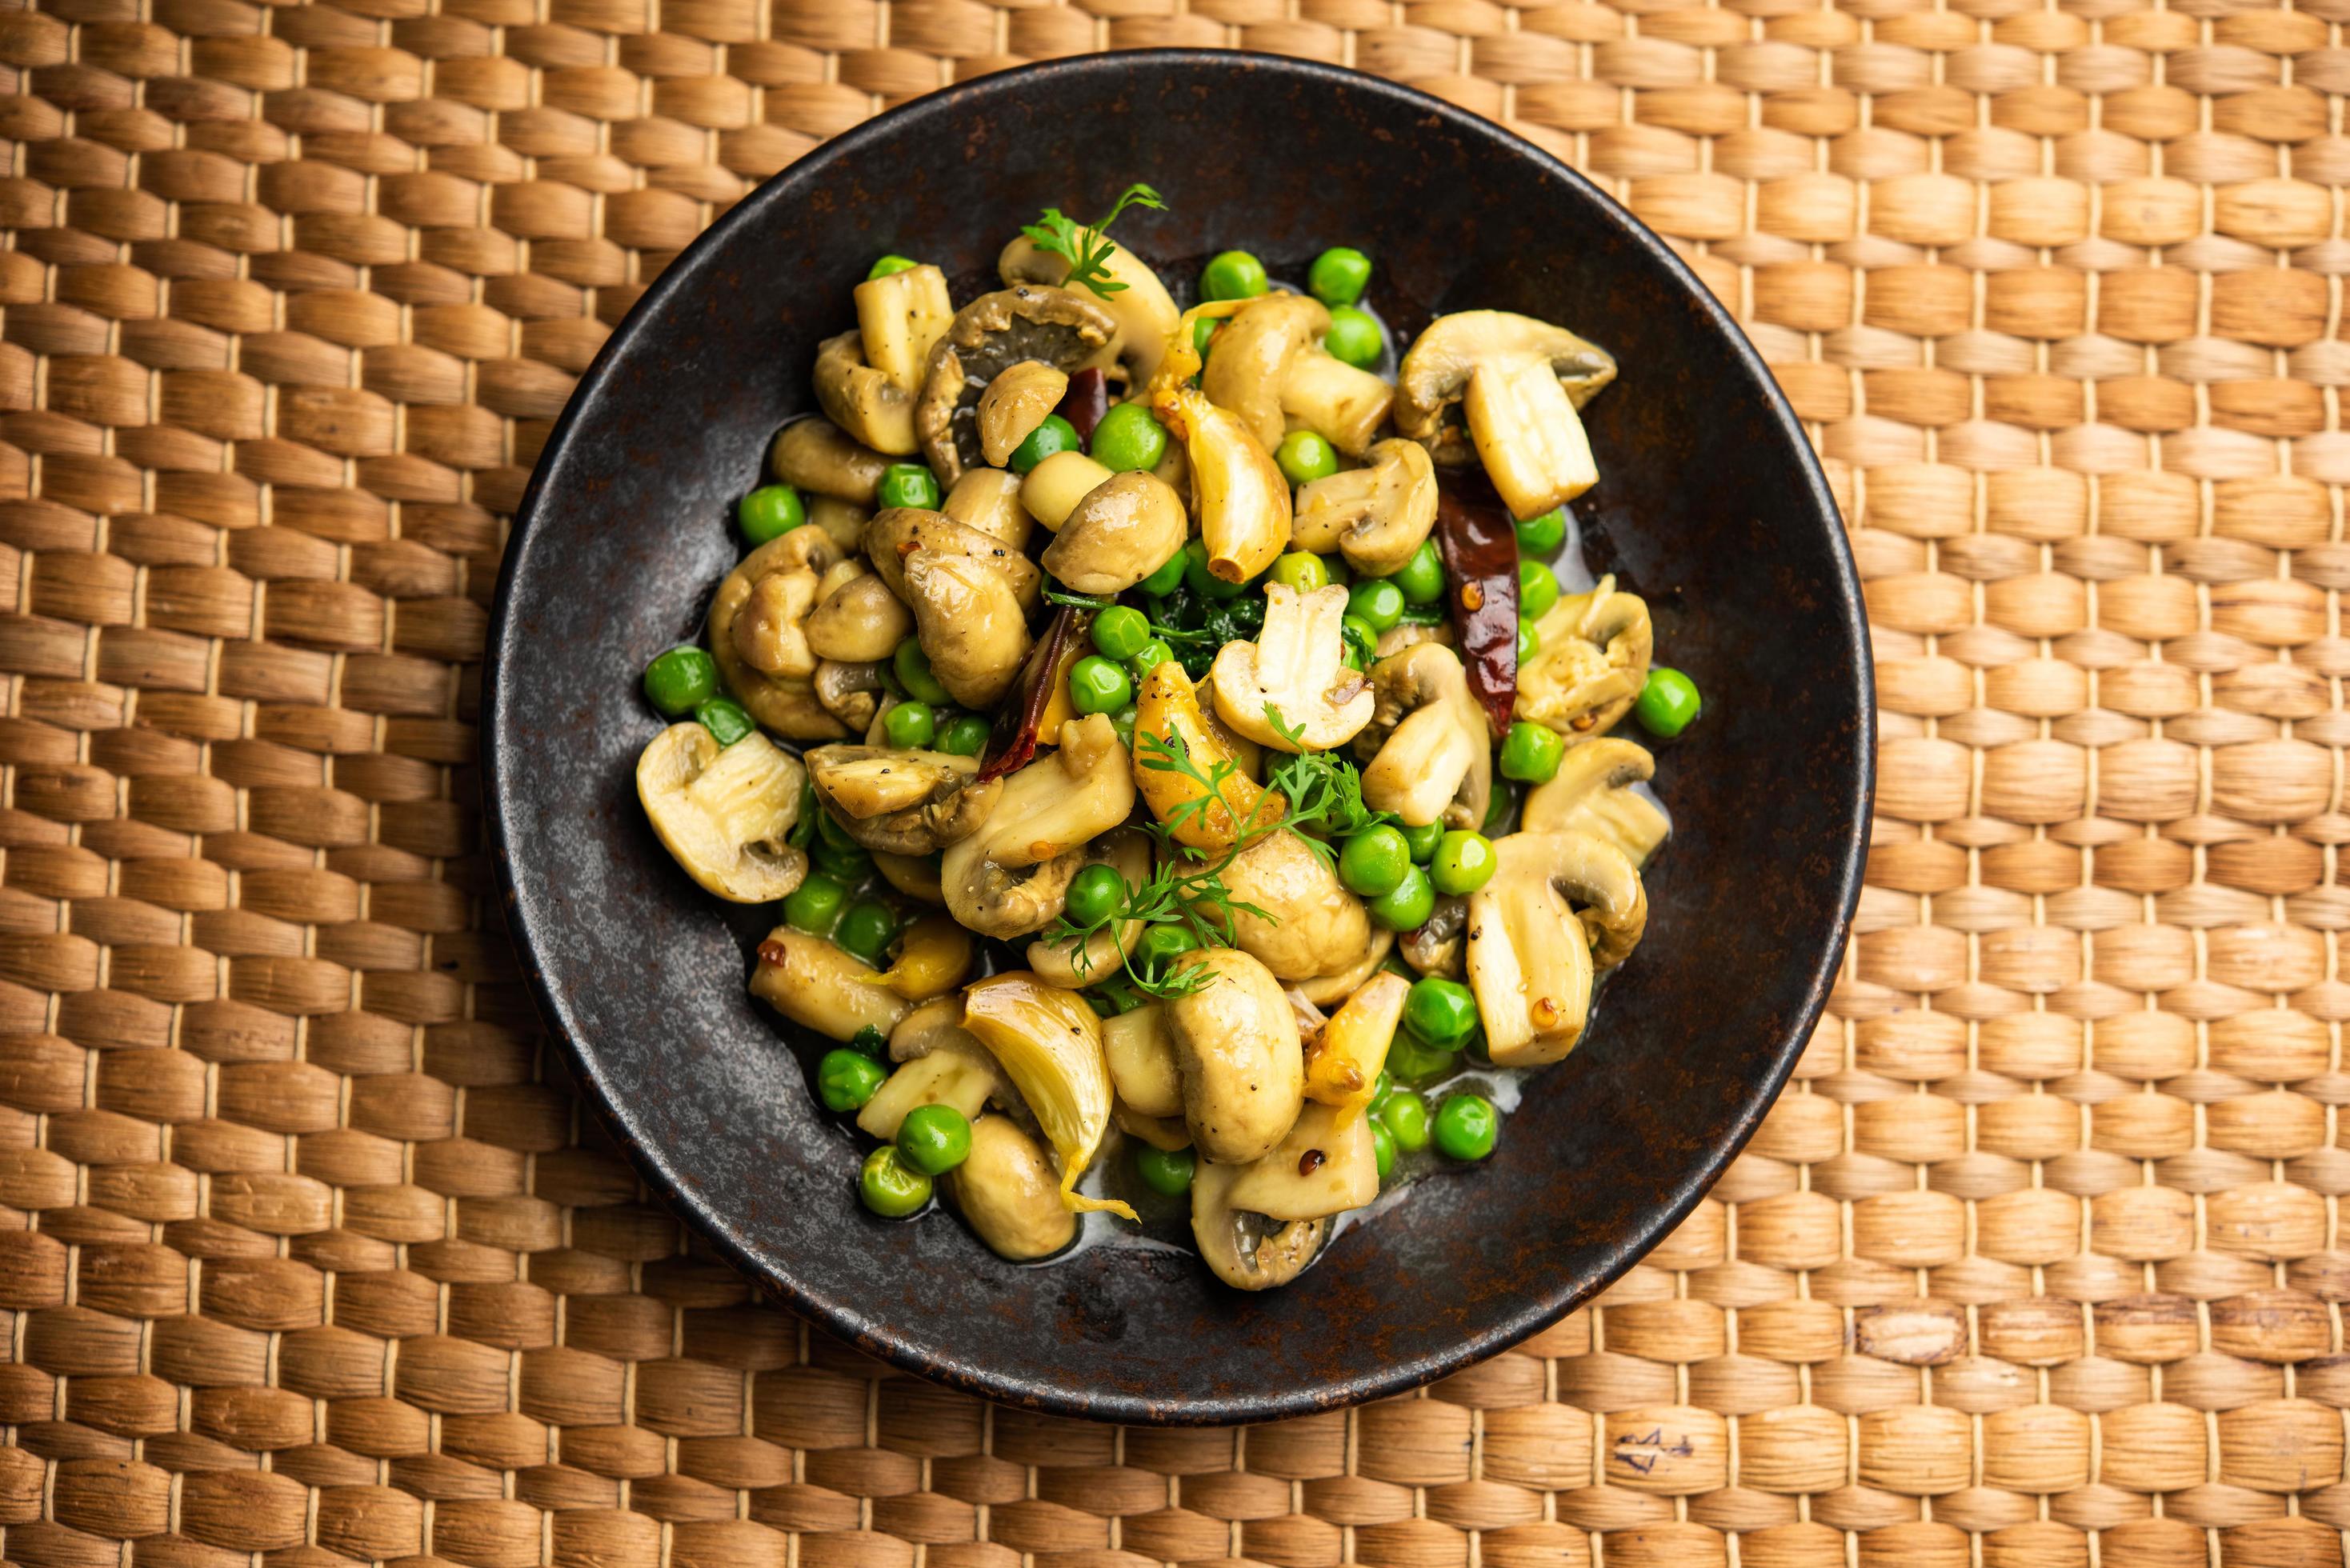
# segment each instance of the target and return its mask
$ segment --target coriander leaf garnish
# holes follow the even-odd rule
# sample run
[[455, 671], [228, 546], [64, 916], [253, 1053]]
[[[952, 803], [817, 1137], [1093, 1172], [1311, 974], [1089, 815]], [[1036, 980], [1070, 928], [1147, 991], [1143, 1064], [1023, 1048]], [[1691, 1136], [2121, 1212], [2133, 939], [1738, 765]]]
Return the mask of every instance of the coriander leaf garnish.
[[1129, 205], [1164, 211], [1166, 203], [1149, 184], [1136, 182], [1122, 193], [1107, 215], [1090, 225], [1079, 225], [1055, 207], [1047, 207], [1037, 223], [1024, 226], [1022, 232], [1041, 250], [1064, 256], [1071, 265], [1064, 287], [1084, 286], [1104, 299], [1129, 286], [1108, 276], [1106, 261], [1118, 248], [1107, 236], [1107, 230]]

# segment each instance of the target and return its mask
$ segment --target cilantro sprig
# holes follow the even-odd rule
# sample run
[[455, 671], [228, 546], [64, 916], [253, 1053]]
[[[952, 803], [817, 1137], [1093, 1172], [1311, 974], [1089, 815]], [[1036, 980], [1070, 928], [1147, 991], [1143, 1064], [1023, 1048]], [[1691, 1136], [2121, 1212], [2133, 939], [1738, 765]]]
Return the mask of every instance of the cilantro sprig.
[[1164, 211], [1166, 204], [1151, 185], [1138, 182], [1128, 187], [1107, 215], [1091, 225], [1080, 225], [1055, 207], [1046, 207], [1038, 222], [1023, 227], [1022, 231], [1039, 249], [1061, 255], [1071, 263], [1065, 287], [1084, 286], [1105, 299], [1130, 286], [1109, 276], [1106, 262], [1118, 247], [1107, 235], [1107, 229], [1130, 205]]

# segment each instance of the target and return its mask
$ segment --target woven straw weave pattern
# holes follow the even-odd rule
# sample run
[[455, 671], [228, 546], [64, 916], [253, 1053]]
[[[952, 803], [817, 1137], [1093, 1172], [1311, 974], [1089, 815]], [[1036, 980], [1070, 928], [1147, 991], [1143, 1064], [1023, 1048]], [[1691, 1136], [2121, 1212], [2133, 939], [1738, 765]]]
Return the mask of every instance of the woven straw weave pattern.
[[[1243, 1556], [1289, 1568], [2240, 1565], [2341, 1561], [2345, 1449], [2343, 1065], [2344, 792], [2343, 433], [2344, 0], [2272, 9], [2220, 0], [1580, 0], [1516, 11], [1485, 0], [51, 0], [0, 15], [0, 1551], [41, 1568], [307, 1568], [342, 1558], [702, 1568], [1099, 1568]], [[1019, 57], [1173, 42], [1291, 51], [1388, 73], [1504, 119], [1608, 182], [1741, 312], [1813, 428], [1845, 499], [1877, 628], [1885, 709], [1881, 820], [1856, 946], [1795, 1085], [1711, 1200], [1596, 1308], [1418, 1399], [1247, 1433], [1118, 1433], [999, 1412], [875, 1368], [806, 1331], [690, 1250], [560, 1086], [489, 907], [476, 820], [476, 665], [504, 518], [572, 379], [650, 277], [749, 183], [889, 101]]]

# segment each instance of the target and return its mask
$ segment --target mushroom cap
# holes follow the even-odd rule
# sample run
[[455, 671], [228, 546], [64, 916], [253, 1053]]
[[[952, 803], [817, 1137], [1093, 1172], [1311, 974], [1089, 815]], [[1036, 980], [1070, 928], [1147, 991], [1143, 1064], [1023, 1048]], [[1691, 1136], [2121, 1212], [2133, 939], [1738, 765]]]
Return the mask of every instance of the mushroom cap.
[[816, 398], [827, 417], [850, 438], [877, 452], [894, 456], [911, 456], [918, 449], [914, 433], [912, 396], [882, 371], [867, 364], [860, 333], [853, 330], [825, 339], [819, 346], [812, 373]]
[[1076, 1216], [1060, 1201], [1057, 1178], [1043, 1147], [1007, 1116], [983, 1116], [972, 1124], [969, 1154], [948, 1176], [943, 1186], [948, 1199], [989, 1248], [1006, 1259], [1024, 1262], [1045, 1257], [1067, 1246], [1076, 1234]]
[[995, 806], [1002, 781], [977, 784], [978, 759], [939, 752], [843, 744], [816, 747], [805, 754], [809, 779], [828, 814], [855, 842], [868, 849], [910, 856], [928, 855], [977, 830]]
[[1328, 309], [1309, 296], [1277, 292], [1262, 295], [1227, 319], [1215, 337], [1214, 351], [1201, 372], [1201, 389], [1209, 400], [1231, 411], [1268, 452], [1278, 447], [1286, 429], [1281, 398], [1294, 362], [1302, 352], [1314, 350], [1331, 324]]
[[1032, 646], [1023, 607], [1005, 572], [989, 560], [920, 548], [905, 559], [907, 597], [912, 607], [921, 646], [939, 681], [960, 704], [976, 711], [988, 710], [1012, 687]]
[[1317, 1254], [1331, 1228], [1327, 1220], [1279, 1222], [1232, 1207], [1228, 1193], [1243, 1168], [1211, 1166], [1201, 1167], [1193, 1181], [1191, 1222], [1194, 1239], [1203, 1261], [1219, 1280], [1236, 1290], [1253, 1291], [1280, 1287], [1295, 1280]]
[[1393, 416], [1398, 434], [1428, 446], [1438, 462], [1463, 466], [1475, 455], [1461, 427], [1446, 425], [1443, 413], [1465, 396], [1470, 378], [1482, 367], [1519, 366], [1537, 361], [1547, 362], [1565, 388], [1570, 403], [1578, 410], [1616, 377], [1616, 362], [1606, 351], [1565, 329], [1530, 317], [1495, 310], [1476, 310], [1439, 317], [1422, 331], [1399, 366]]
[[639, 798], [658, 836], [681, 866], [705, 889], [733, 903], [764, 903], [786, 897], [801, 884], [808, 865], [806, 855], [785, 841], [798, 818], [803, 775], [801, 763], [755, 732], [723, 748], [705, 726], [691, 721], [671, 725], [653, 739], [640, 755], [635, 774]]
[[868, 508], [875, 505], [879, 483], [889, 459], [860, 444], [827, 419], [811, 416], [786, 424], [775, 438], [770, 452], [770, 469], [777, 479], [798, 488]]
[[880, 697], [888, 689], [883, 678], [884, 666], [880, 661], [845, 662], [820, 659], [813, 682], [814, 698], [824, 711], [849, 732], [863, 732], [875, 722], [880, 711]]
[[1348, 589], [1334, 584], [1303, 594], [1286, 584], [1268, 583], [1263, 623], [1255, 641], [1227, 642], [1218, 652], [1210, 670], [1217, 712], [1232, 729], [1263, 745], [1290, 753], [1329, 751], [1346, 743], [1372, 721], [1376, 703], [1365, 676], [1344, 663], [1344, 620], [1348, 600]]
[[1514, 706], [1516, 717], [1549, 726], [1573, 745], [1606, 735], [1630, 710], [1645, 684], [1653, 649], [1653, 631], [1648, 606], [1640, 597], [1617, 590], [1612, 574], [1586, 594], [1563, 596], [1535, 624], [1540, 645], [1534, 659], [1519, 670]]
[[1342, 1004], [1367, 980], [1378, 971], [1396, 942], [1396, 933], [1374, 926], [1368, 944], [1358, 958], [1342, 967], [1287, 982], [1291, 994], [1318, 1007]]
[[1236, 944], [1285, 982], [1323, 976], [1354, 964], [1371, 940], [1368, 915], [1362, 900], [1344, 888], [1333, 869], [1293, 830], [1284, 827], [1253, 841], [1224, 867], [1222, 876], [1234, 904], [1247, 904], [1264, 911], [1269, 919], [1236, 908], [1233, 921]]
[[1014, 542], [941, 513], [918, 508], [888, 508], [877, 514], [867, 523], [861, 544], [876, 573], [899, 599], [911, 603], [906, 585], [905, 562], [918, 550], [967, 556], [991, 565], [1005, 578], [1024, 613], [1035, 607], [1041, 592], [1042, 573]]
[[967, 468], [983, 464], [984, 457], [977, 427], [978, 401], [987, 384], [1013, 365], [1032, 359], [1066, 372], [1080, 368], [1109, 343], [1117, 326], [1107, 311], [1064, 288], [1024, 284], [981, 296], [958, 311], [945, 336], [931, 348], [926, 378], [913, 412], [915, 432], [924, 454], [943, 483], [951, 485]]
[[1295, 1017], [1279, 982], [1263, 963], [1235, 948], [1204, 948], [1187, 952], [1172, 962], [1171, 972], [1204, 971], [1204, 984], [1166, 1002], [1164, 1011], [1183, 1084], [1185, 1115], [1201, 1157], [1214, 1163], [1246, 1163], [1277, 1145], [1295, 1125], [1303, 1103], [1303, 1051]]
[[1435, 468], [1425, 448], [1410, 441], [1387, 440], [1370, 447], [1366, 467], [1341, 472], [1299, 487], [1292, 534], [1298, 546], [1324, 555], [1336, 548], [1359, 576], [1391, 576], [1407, 565], [1434, 527], [1440, 491]]
[[1061, 915], [1066, 888], [1095, 838], [1123, 824], [1133, 809], [1135, 792], [1125, 753], [1106, 714], [1066, 722], [1059, 732], [1059, 748], [1005, 776], [996, 807], [981, 829], [947, 847], [941, 870], [949, 909], [964, 926], [984, 936], [1008, 939], [1031, 935]]
[[1181, 548], [1189, 531], [1188, 514], [1180, 497], [1149, 472], [1117, 472], [1089, 491], [1064, 520], [1055, 538], [1041, 554], [1041, 564], [1047, 572], [1077, 593], [1113, 596], [1139, 584]]
[[843, 663], [871, 663], [888, 659], [913, 628], [912, 616], [882, 578], [852, 561], [858, 571], [823, 597], [806, 618], [805, 633], [808, 648], [817, 658]]
[[749, 985], [752, 993], [777, 1008], [786, 1017], [837, 1041], [849, 1041], [864, 1027], [874, 1027], [887, 1036], [911, 1006], [888, 987], [872, 982], [876, 971], [830, 940], [778, 925], [759, 946], [759, 961]]

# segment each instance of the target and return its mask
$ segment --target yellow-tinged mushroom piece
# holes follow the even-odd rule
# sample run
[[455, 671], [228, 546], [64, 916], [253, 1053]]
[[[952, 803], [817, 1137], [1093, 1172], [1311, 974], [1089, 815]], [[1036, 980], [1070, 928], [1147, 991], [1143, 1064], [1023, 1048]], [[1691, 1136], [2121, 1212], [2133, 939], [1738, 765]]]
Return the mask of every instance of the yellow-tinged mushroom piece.
[[[1159, 664], [1143, 680], [1138, 697], [1131, 767], [1134, 785], [1157, 819], [1171, 826], [1176, 841], [1200, 849], [1229, 847], [1242, 830], [1262, 832], [1287, 815], [1287, 801], [1277, 792], [1267, 792], [1252, 778], [1241, 753], [1202, 711], [1195, 688], [1180, 663], [1170, 659]], [[1201, 778], [1215, 778], [1219, 763], [1233, 763], [1216, 790], [1216, 800], [1203, 810], [1186, 810], [1187, 804], [1208, 796], [1208, 787], [1170, 761], [1176, 752], [1187, 757]]]
[[1400, 1023], [1410, 984], [1403, 977], [1382, 970], [1356, 990], [1305, 1045], [1305, 1097], [1340, 1111], [1344, 1120], [1368, 1105], [1394, 1035]]
[[907, 928], [899, 942], [899, 953], [889, 968], [869, 977], [870, 983], [884, 984], [906, 1000], [919, 1002], [940, 997], [957, 987], [970, 971], [976, 950], [972, 935], [946, 915], [934, 913], [921, 916]]
[[807, 856], [785, 841], [798, 819], [805, 773], [800, 762], [755, 732], [723, 748], [705, 726], [691, 721], [671, 725], [647, 745], [635, 770], [639, 798], [658, 836], [683, 869], [706, 890], [733, 903], [765, 903], [785, 898], [798, 888], [807, 870]]
[[1215, 405], [1198, 389], [1180, 384], [1164, 388], [1154, 396], [1153, 410], [1187, 452], [1192, 487], [1191, 508], [1207, 556], [1207, 571], [1226, 583], [1245, 583], [1264, 570], [1282, 552], [1291, 538], [1292, 502], [1289, 485], [1268, 452], [1234, 414]]
[[1072, 1211], [1108, 1210], [1133, 1220], [1134, 1210], [1122, 1200], [1092, 1199], [1075, 1190], [1108, 1128], [1112, 1095], [1096, 1013], [1076, 993], [1049, 985], [1030, 971], [1014, 971], [980, 980], [966, 990], [964, 1026], [994, 1057], [1019, 1091], [1060, 1161], [1062, 1202]]

